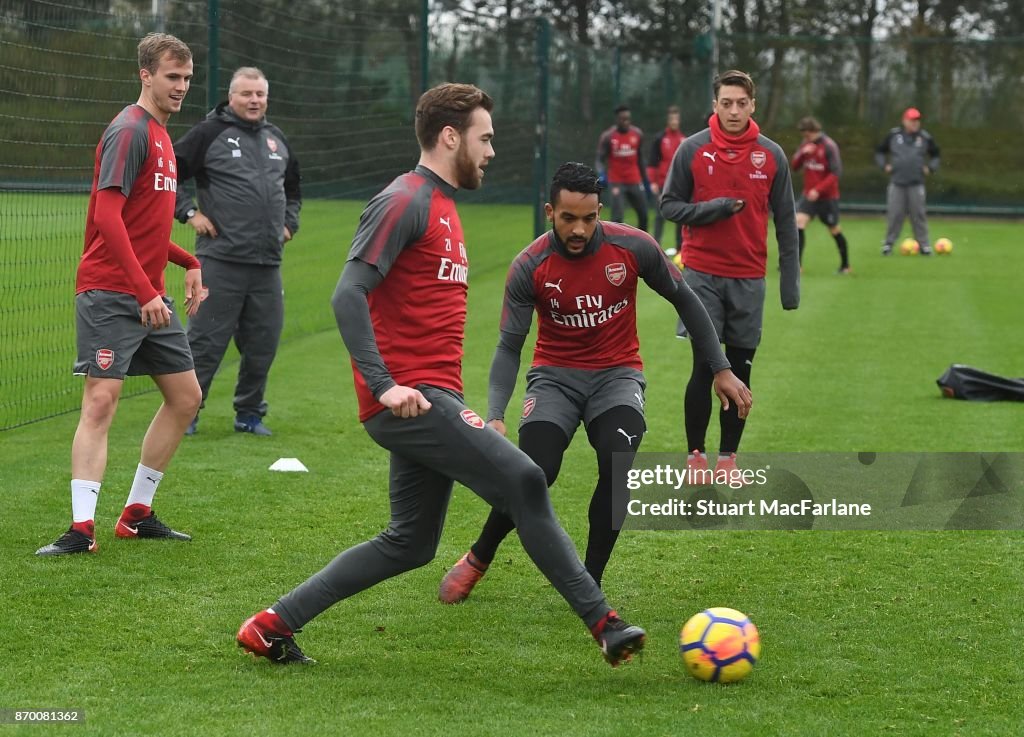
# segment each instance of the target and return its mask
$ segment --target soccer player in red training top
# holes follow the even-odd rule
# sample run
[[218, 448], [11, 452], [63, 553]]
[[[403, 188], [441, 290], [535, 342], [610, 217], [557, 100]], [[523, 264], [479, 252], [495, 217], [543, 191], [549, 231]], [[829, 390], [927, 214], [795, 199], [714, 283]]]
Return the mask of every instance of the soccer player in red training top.
[[[755, 352], [761, 338], [767, 255], [767, 226], [770, 213], [774, 219], [779, 255], [781, 303], [786, 311], [798, 308], [800, 295], [798, 244], [792, 187], [787, 157], [777, 144], [761, 134], [752, 116], [755, 109], [754, 83], [746, 73], [731, 70], [720, 75], [714, 81], [713, 113], [706, 129], [686, 139], [673, 158], [660, 206], [666, 218], [684, 224], [683, 244], [684, 278], [702, 300], [725, 347], [725, 354], [739, 378], [748, 386]], [[685, 425], [689, 454], [688, 469], [707, 469], [705, 438], [711, 414], [711, 375], [706, 358], [694, 344], [694, 365], [685, 393]], [[736, 469], [735, 459], [745, 422], [734, 407], [720, 413], [721, 436], [716, 471]]]
[[[681, 130], [681, 115], [678, 106], [670, 106], [667, 111], [666, 128], [656, 136], [651, 145], [647, 169], [647, 175], [652, 193], [656, 199], [660, 199], [661, 192], [664, 187], [669, 167], [675, 153], [686, 137]], [[656, 202], [655, 213], [654, 237], [660, 246], [665, 220]], [[673, 254], [680, 248], [682, 239], [682, 224], [676, 223], [676, 236], [672, 246]]]
[[140, 460], [126, 505], [114, 529], [117, 537], [189, 540], [189, 536], [166, 527], [151, 511], [158, 484], [202, 398], [185, 333], [164, 288], [164, 270], [169, 260], [185, 268], [186, 311], [191, 316], [198, 310], [202, 288], [200, 265], [196, 258], [170, 241], [176, 194], [176, 164], [171, 141], [165, 126], [171, 114], [180, 111], [194, 68], [189, 48], [176, 37], [150, 33], [137, 46], [142, 90], [138, 102], [125, 108], [108, 126], [96, 150], [95, 171], [87, 217], [84, 251], [77, 272], [76, 299], [77, 359], [73, 372], [86, 376], [81, 414], [72, 449], [72, 525], [64, 535], [36, 552], [42, 556], [96, 551], [94, 513], [106, 465], [108, 433], [126, 375], [151, 375], [164, 399], [143, 440]]
[[642, 155], [643, 133], [641, 129], [631, 124], [631, 112], [627, 106], [621, 105], [615, 109], [616, 124], [602, 133], [598, 141], [597, 161], [598, 169], [605, 172], [611, 195], [611, 220], [623, 223], [626, 199], [636, 211], [639, 229], [646, 231], [648, 222], [646, 192], [650, 188]]
[[389, 578], [428, 563], [435, 555], [454, 481], [462, 483], [515, 521], [522, 543], [538, 567], [591, 630], [607, 661], [615, 666], [643, 647], [645, 631], [622, 621], [609, 606], [553, 514], [543, 470], [463, 403], [461, 374], [468, 273], [467, 249], [453, 197], [458, 188], [477, 189], [493, 156], [490, 97], [472, 85], [444, 84], [423, 93], [416, 108], [416, 132], [422, 153], [416, 169], [397, 178], [366, 205], [332, 302], [340, 332], [352, 359], [361, 420], [372, 439], [390, 452], [391, 521], [384, 532], [339, 554], [331, 563], [272, 605], [244, 622], [236, 638], [242, 648], [278, 663], [310, 661], [294, 643], [293, 633], [333, 604]]
[[[644, 435], [644, 378], [636, 324], [636, 294], [640, 278], [672, 304], [693, 333], [715, 377], [715, 388], [725, 408], [734, 403], [745, 418], [751, 404], [751, 394], [730, 370], [709, 317], [695, 294], [682, 280], [682, 275], [649, 235], [629, 226], [599, 221], [601, 189], [595, 171], [580, 163], [565, 163], [556, 171], [545, 210], [553, 228], [517, 255], [507, 276], [499, 344], [490, 370], [488, 423], [505, 435], [504, 414], [515, 385], [523, 346], [536, 310], [539, 329], [523, 407], [519, 438], [520, 448], [544, 470], [549, 487], [556, 481], [564, 453], [582, 420], [598, 461], [598, 478], [589, 509], [590, 529], [584, 566], [599, 585], [619, 533], [612, 521], [624, 517], [625, 507], [614, 509], [613, 487], [624, 489], [626, 478], [613, 479], [613, 454], [627, 454], [629, 461], [617, 467], [627, 471]], [[464, 600], [493, 560], [499, 544], [515, 526], [513, 520], [493, 509], [478, 540], [444, 577], [438, 597], [448, 604]]]
[[823, 132], [820, 124], [814, 117], [805, 117], [799, 121], [798, 126], [803, 142], [791, 161], [793, 172], [803, 169], [804, 173], [803, 194], [796, 206], [796, 224], [798, 231], [799, 255], [801, 263], [805, 244], [805, 228], [813, 217], [818, 216], [828, 228], [836, 243], [840, 257], [839, 274], [849, 274], [850, 270], [847, 242], [839, 224], [839, 178], [843, 172], [838, 144]]

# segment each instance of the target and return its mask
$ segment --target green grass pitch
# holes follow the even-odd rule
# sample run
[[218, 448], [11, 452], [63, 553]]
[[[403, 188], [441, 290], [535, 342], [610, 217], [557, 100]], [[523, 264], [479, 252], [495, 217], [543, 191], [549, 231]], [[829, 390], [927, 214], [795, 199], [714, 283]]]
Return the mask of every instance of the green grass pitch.
[[[339, 604], [308, 625], [297, 639], [318, 666], [282, 669], [245, 657], [232, 640], [241, 620], [306, 578], [344, 548], [374, 535], [387, 523], [386, 456], [358, 426], [348, 360], [328, 305], [358, 215], [359, 203], [308, 202], [300, 235], [288, 248], [285, 276], [290, 340], [282, 347], [269, 383], [271, 439], [239, 435], [230, 429], [234, 362], [216, 380], [197, 436], [185, 439], [156, 498], [157, 513], [196, 538], [189, 545], [115, 541], [112, 527], [137, 463], [139, 442], [159, 399], [153, 393], [123, 401], [111, 433], [109, 468], [97, 512], [99, 555], [37, 560], [31, 553], [63, 531], [69, 516], [68, 460], [76, 413], [0, 433], [3, 502], [0, 575], [4, 616], [0, 708], [83, 708], [87, 722], [70, 730], [81, 735], [697, 735], [1006, 735], [1018, 732], [1024, 707], [1024, 668], [1021, 657], [1024, 534], [1017, 532], [624, 532], [605, 577], [605, 592], [626, 618], [649, 629], [643, 660], [612, 671], [587, 633], [511, 538], [469, 602], [453, 608], [436, 603], [437, 584], [446, 569], [473, 541], [487, 509], [470, 491], [457, 486], [436, 561]], [[956, 251], [949, 257], [879, 257], [880, 218], [848, 218], [843, 223], [852, 247], [853, 275], [837, 277], [835, 247], [820, 223], [809, 226], [801, 309], [782, 313], [774, 264], [770, 269], [764, 338], [753, 373], [754, 408], [742, 445], [748, 451], [1022, 451], [1022, 406], [941, 400], [933, 380], [953, 361], [1012, 376], [1023, 374], [1019, 285], [1024, 262], [1018, 223], [935, 219], [931, 233], [952, 238]], [[470, 256], [470, 306], [464, 367], [468, 403], [483, 413], [505, 271], [514, 254], [531, 240], [529, 211], [523, 207], [471, 205], [462, 209]], [[701, 683], [686, 677], [677, 648], [678, 629], [691, 614], [707, 606], [729, 606], [747, 613], [761, 630], [764, 656], [749, 679], [733, 687]], [[682, 452], [682, 389], [691, 366], [689, 345], [675, 339], [672, 309], [646, 289], [638, 302], [648, 385], [648, 451]], [[551, 495], [560, 517], [577, 544], [586, 539], [586, 508], [596, 473], [591, 450], [579, 433]], [[272, 461], [294, 455], [310, 468], [309, 474], [270, 473]], [[0, 734], [56, 734], [54, 727], [0, 725]], [[64, 388], [77, 395], [81, 387], [69, 374]], [[180, 290], [180, 275], [172, 266], [168, 282]]]

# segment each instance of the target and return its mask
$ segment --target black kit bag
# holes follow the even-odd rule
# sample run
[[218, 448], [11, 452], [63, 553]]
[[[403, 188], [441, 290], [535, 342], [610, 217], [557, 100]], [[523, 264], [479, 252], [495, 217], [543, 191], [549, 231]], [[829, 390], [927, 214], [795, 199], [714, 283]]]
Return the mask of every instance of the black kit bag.
[[952, 364], [936, 382], [945, 397], [973, 401], [1024, 401], [1024, 378], [1009, 378], [998, 376], [963, 364]]

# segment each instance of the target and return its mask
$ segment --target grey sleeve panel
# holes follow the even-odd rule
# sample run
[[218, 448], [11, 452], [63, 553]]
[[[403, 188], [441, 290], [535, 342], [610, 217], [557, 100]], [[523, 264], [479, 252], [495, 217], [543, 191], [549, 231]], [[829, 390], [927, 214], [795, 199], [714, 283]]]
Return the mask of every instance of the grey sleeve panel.
[[712, 372], [716, 373], [732, 366], [721, 349], [721, 340], [708, 313], [698, 297], [684, 281], [680, 281], [675, 291], [668, 298], [677, 312], [693, 342], [693, 348], [696, 354], [705, 357]]
[[833, 139], [829, 138], [825, 141], [825, 149], [827, 165], [831, 174], [838, 178], [842, 176], [842, 163], [839, 148]]
[[368, 294], [383, 281], [383, 275], [374, 267], [358, 260], [350, 260], [345, 265], [331, 301], [339, 331], [357, 369], [362, 375], [373, 395], [378, 397], [396, 384], [382, 359], [374, 334], [367, 298]]
[[149, 142], [147, 118], [141, 118], [137, 123], [129, 125], [119, 120], [112, 123], [105, 131], [102, 140], [100, 167], [97, 183], [97, 189], [118, 188], [125, 197], [129, 196], [139, 172], [148, 155]]
[[647, 175], [645, 159], [643, 151], [645, 141], [642, 129], [637, 128], [637, 131], [640, 137], [640, 142], [637, 148], [637, 163], [641, 180], [644, 184], [645, 187], [649, 187], [649, 183]]
[[623, 243], [635, 256], [638, 266], [638, 275], [648, 286], [665, 299], [671, 301], [682, 278], [681, 274], [658, 244], [650, 237], [643, 234], [639, 237], [634, 237]]
[[660, 205], [660, 211], [663, 217], [671, 221], [694, 226], [707, 225], [732, 216], [735, 198], [718, 198], [701, 202], [692, 202], [694, 182], [691, 168], [691, 162], [698, 149], [709, 141], [708, 135], [703, 132], [686, 139], [677, 150], [669, 167]]
[[798, 242], [798, 235], [795, 216], [795, 205], [791, 177], [786, 156], [780, 146], [765, 138], [764, 144], [772, 153], [776, 161], [776, 172], [771, 186], [769, 203], [772, 211], [779, 251], [780, 283], [780, 293], [783, 310], [797, 309], [800, 301], [800, 272]]
[[501, 332], [525, 336], [530, 332], [536, 299], [532, 274], [543, 259], [532, 257], [530, 253], [524, 249], [511, 265], [507, 276], [500, 325]]
[[515, 387], [521, 361], [521, 353], [527, 336], [501, 331], [498, 344], [490, 369], [488, 389], [488, 406], [487, 421], [496, 419], [503, 421], [507, 406]]
[[357, 259], [376, 268], [382, 277], [386, 275], [403, 249], [420, 238], [426, 230], [433, 187], [416, 175], [402, 175], [371, 199], [362, 212], [348, 257], [349, 261]]

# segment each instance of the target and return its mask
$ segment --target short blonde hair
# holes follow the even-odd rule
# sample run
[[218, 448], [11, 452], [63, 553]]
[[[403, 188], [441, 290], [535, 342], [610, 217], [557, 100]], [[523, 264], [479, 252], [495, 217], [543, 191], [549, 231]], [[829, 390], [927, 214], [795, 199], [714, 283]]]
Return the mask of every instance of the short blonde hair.
[[192, 53], [186, 44], [174, 36], [167, 34], [154, 32], [146, 35], [138, 44], [138, 57], [139, 69], [145, 69], [152, 74], [156, 72], [163, 57], [169, 54], [173, 60], [183, 63], [192, 60]]

